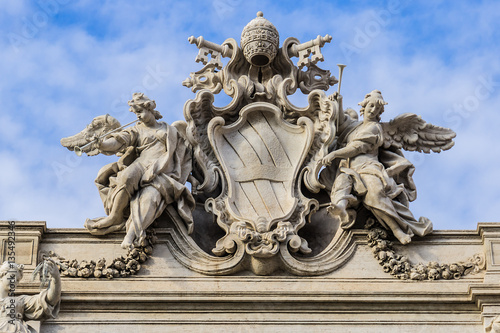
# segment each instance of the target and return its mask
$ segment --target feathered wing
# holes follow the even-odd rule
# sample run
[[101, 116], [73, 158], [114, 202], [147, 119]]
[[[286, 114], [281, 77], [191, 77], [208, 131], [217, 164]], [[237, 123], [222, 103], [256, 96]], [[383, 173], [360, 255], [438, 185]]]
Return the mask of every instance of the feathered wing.
[[442, 151], [450, 149], [454, 144], [453, 138], [456, 138], [456, 133], [451, 129], [433, 125], [424, 121], [420, 116], [410, 113], [404, 113], [396, 117], [387, 123], [381, 123], [384, 134], [384, 148], [394, 147], [398, 149], [404, 149], [408, 151], [414, 151], [428, 153], [433, 152], [438, 153]]
[[184, 140], [187, 140], [186, 134], [187, 128], [187, 124], [185, 121], [179, 120], [172, 123], [171, 126], [175, 127], [180, 135]]
[[[82, 131], [72, 136], [63, 138], [61, 140], [61, 144], [65, 147], [72, 151], [73, 151], [75, 147], [81, 147], [92, 141], [96, 138], [102, 136], [102, 135], [120, 127], [120, 122], [113, 117], [109, 115], [103, 115], [97, 117], [93, 119], [91, 123], [85, 127]], [[89, 156], [93, 156], [103, 152], [99, 151], [96, 145], [91, 144], [81, 150]]]

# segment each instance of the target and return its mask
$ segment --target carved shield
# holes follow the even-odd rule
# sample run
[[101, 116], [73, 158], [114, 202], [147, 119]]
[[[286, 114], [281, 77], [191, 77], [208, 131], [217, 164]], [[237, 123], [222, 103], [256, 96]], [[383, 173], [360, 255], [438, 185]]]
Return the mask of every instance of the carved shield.
[[298, 199], [296, 195], [299, 171], [311, 145], [313, 134], [313, 125], [311, 120], [307, 118], [300, 118], [297, 125], [291, 124], [285, 121], [280, 110], [272, 104], [261, 102], [255, 102], [241, 109], [239, 119], [232, 124], [225, 127], [222, 118], [214, 118], [209, 125], [208, 132], [210, 141], [224, 172], [227, 184], [227, 195], [224, 202], [231, 221], [244, 221], [251, 224], [259, 232], [266, 232], [276, 223], [280, 221], [286, 221], [293, 213], [297, 205]]

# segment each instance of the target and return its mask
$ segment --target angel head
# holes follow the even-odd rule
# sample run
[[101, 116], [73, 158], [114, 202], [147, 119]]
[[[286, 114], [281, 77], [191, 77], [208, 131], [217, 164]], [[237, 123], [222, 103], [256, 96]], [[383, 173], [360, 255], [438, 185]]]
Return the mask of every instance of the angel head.
[[[380, 116], [384, 111], [384, 105], [389, 103], [385, 102], [379, 90], [373, 90], [373, 91], [365, 95], [364, 100], [357, 105], [361, 105], [360, 114], [367, 118], [373, 118], [373, 120], [380, 121], [381, 117]], [[366, 116], [365, 114], [366, 111]]]
[[152, 113], [155, 119], [157, 120], [162, 118], [162, 116], [159, 111], [155, 110], [156, 106], [156, 105], [155, 101], [150, 99], [143, 93], [134, 93], [132, 99], [133, 100], [128, 101], [128, 105], [130, 106], [130, 111], [136, 113], [136, 115], [139, 110], [146, 110]]
[[0, 266], [0, 279], [2, 286], [5, 290], [14, 289], [22, 278], [23, 274], [24, 265], [20, 265], [6, 261]]

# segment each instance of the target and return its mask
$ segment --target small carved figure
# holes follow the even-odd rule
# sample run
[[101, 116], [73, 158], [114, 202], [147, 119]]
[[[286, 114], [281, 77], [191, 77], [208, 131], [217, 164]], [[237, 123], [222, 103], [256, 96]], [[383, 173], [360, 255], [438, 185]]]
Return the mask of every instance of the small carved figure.
[[500, 333], [500, 315], [493, 319], [489, 326], [485, 328], [485, 333]]
[[[119, 161], [104, 166], [99, 172], [95, 181], [108, 216], [95, 219], [87, 219], [85, 226], [91, 233], [99, 235], [105, 234], [126, 228], [126, 236], [122, 243], [122, 248], [128, 248], [134, 245], [139, 246], [143, 243], [146, 236], [145, 230], [160, 216], [168, 205], [176, 203], [177, 211], [186, 224], [189, 234], [193, 227], [192, 213], [195, 203], [191, 193], [185, 185], [191, 171], [191, 153], [182, 133], [185, 123], [177, 122], [178, 128], [156, 120], [163, 118], [155, 108], [157, 103], [141, 93], [134, 93], [132, 100], [128, 102], [131, 112], [135, 113], [139, 122], [133, 126], [102, 137], [97, 133], [84, 135], [97, 142], [88, 149], [94, 154], [101, 153], [109, 155], [116, 154], [121, 157]], [[66, 138], [61, 142], [69, 148], [75, 142]], [[106, 116], [106, 120], [113, 117]]]
[[47, 272], [50, 276], [50, 280], [47, 288], [37, 295], [29, 296], [28, 295], [14, 296], [14, 291], [23, 276], [23, 272], [24, 266], [5, 261], [0, 268], [0, 276], [2, 287], [0, 290], [0, 332], [5, 333], [35, 333], [37, 332], [24, 321], [27, 320], [41, 320], [49, 318], [55, 318], [59, 311], [61, 291], [61, 281], [58, 267], [51, 261], [46, 262], [47, 268]]
[[379, 123], [386, 104], [379, 90], [374, 90], [360, 103], [361, 107], [360, 114], [365, 117], [361, 123], [345, 114], [340, 125], [337, 143], [339, 149], [333, 151], [323, 158], [323, 164], [329, 166], [334, 160], [338, 160], [336, 175], [331, 192], [331, 204], [328, 209], [330, 214], [339, 218], [344, 229], [350, 228], [356, 220], [356, 209], [360, 202], [371, 212], [384, 227], [391, 229], [395, 237], [403, 244], [410, 243], [412, 235], [424, 236], [432, 231], [432, 222], [423, 216], [417, 221], [409, 209], [409, 202], [416, 198], [416, 189], [412, 179], [414, 167], [403, 155], [399, 148], [425, 152], [446, 150], [452, 147], [455, 133], [448, 129], [428, 124], [415, 114], [403, 114], [387, 123]]

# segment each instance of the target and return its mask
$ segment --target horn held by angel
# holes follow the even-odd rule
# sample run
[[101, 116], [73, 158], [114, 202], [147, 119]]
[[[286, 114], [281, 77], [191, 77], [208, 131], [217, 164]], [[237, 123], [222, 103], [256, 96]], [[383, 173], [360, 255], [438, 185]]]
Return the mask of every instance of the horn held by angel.
[[[178, 213], [191, 233], [193, 225], [192, 214], [195, 204], [192, 194], [185, 185], [191, 171], [191, 155], [190, 148], [185, 142], [182, 123], [176, 122], [179, 129], [164, 122], [158, 122], [162, 117], [159, 111], [155, 110], [157, 104], [142, 93], [134, 93], [132, 99], [128, 102], [130, 109], [137, 117], [137, 124], [124, 130], [117, 121], [108, 115], [95, 118], [82, 132], [71, 137], [62, 139], [61, 143], [69, 149], [78, 145], [83, 145], [82, 150], [90, 156], [100, 154], [121, 156], [119, 160], [103, 167], [99, 172], [95, 182], [98, 188], [107, 216], [93, 219], [87, 219], [85, 226], [92, 234], [101, 235], [125, 229], [126, 235], [121, 247], [142, 246], [146, 236], [145, 231], [153, 221], [161, 215], [167, 206], [176, 203]], [[93, 138], [103, 138], [98, 141]], [[85, 147], [89, 142], [93, 143]]]
[[414, 167], [404, 156], [400, 149], [429, 153], [431, 151], [438, 152], [452, 148], [455, 134], [452, 130], [428, 124], [415, 114], [401, 114], [388, 123], [379, 123], [386, 104], [380, 91], [375, 90], [366, 95], [361, 104], [360, 114], [364, 117], [363, 122], [352, 118], [347, 112], [340, 117], [339, 135], [336, 148], [323, 158], [322, 162], [327, 168], [323, 176], [327, 178], [327, 174], [335, 175], [330, 195], [331, 203], [328, 210], [331, 215], [339, 219], [343, 228], [348, 229], [355, 223], [357, 209], [362, 205], [371, 212], [382, 225], [391, 230], [396, 238], [403, 244], [409, 243], [413, 235], [424, 236], [432, 231], [432, 222], [423, 216], [417, 221], [409, 209], [409, 202], [416, 200], [416, 188], [412, 178]]

